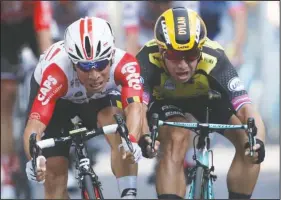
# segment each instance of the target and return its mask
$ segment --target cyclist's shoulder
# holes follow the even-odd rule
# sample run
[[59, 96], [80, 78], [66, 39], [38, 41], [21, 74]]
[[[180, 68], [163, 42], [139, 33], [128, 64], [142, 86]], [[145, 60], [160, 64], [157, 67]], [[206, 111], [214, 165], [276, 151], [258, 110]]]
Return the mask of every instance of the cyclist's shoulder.
[[219, 42], [212, 40], [208, 38], [207, 37], [206, 41], [203, 46], [203, 53], [213, 55], [211, 56], [217, 57], [221, 56], [223, 54], [224, 50], [224, 49]]
[[215, 69], [216, 69], [220, 68], [223, 62], [218, 62], [226, 58], [226, 53], [225, 55], [224, 49], [218, 42], [211, 40], [208, 37], [207, 39], [203, 46], [202, 53], [202, 58], [198, 66], [198, 69], [200, 69], [204, 71], [208, 74]]
[[137, 59], [140, 64], [141, 68], [142, 67], [148, 68], [146, 67], [153, 68], [163, 68], [164, 65], [163, 60], [159, 51], [158, 45], [157, 44], [155, 40], [154, 39], [149, 41], [141, 48], [141, 49], [136, 56]]
[[[52, 64], [55, 64], [61, 67], [61, 68], [65, 68], [70, 65], [72, 63], [65, 50], [64, 43], [64, 41], [58, 41], [50, 46], [40, 57], [39, 61], [39, 65], [44, 68], [47, 67]], [[71, 50], [69, 51], [73, 51], [75, 50]]]
[[64, 44], [63, 41], [59, 41], [50, 46], [44, 53], [40, 55], [39, 61], [37, 65], [34, 74], [35, 78], [39, 83], [43, 77], [43, 74], [54, 76], [60, 77], [64, 79], [69, 77], [74, 74], [72, 73], [74, 72], [73, 65], [66, 52], [64, 48]]

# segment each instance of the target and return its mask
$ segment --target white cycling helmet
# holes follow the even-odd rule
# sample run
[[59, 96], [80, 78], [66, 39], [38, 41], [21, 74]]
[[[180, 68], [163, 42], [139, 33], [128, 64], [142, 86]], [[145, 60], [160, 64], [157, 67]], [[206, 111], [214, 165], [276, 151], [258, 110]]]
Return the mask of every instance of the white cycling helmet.
[[66, 30], [64, 36], [64, 43], [65, 49], [73, 63], [78, 64], [76, 63], [80, 62], [84, 63], [97, 61], [107, 59], [111, 57], [114, 46], [114, 38], [111, 26], [108, 22], [100, 18], [94, 17], [85, 17], [78, 20], [69, 25]]

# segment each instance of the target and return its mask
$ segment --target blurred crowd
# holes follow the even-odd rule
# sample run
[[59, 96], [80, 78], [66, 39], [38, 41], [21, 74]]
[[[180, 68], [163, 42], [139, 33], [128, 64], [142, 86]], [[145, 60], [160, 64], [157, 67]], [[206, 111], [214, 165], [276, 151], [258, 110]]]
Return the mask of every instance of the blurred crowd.
[[171, 7], [184, 6], [197, 11], [203, 19], [207, 27], [209, 39], [218, 41], [224, 48], [232, 63], [236, 67], [241, 78], [244, 82], [253, 101], [261, 113], [267, 129], [267, 144], [279, 144], [279, 83], [280, 77], [279, 58], [280, 44], [279, 28], [280, 24], [279, 20], [280, 10], [279, 1], [260, 2], [256, 1], [72, 1], [62, 0], [60, 1], [1, 1], [1, 198], [18, 197], [25, 191], [25, 197], [29, 195], [27, 181], [25, 175], [25, 159], [21, 139], [27, 114], [29, 79], [40, 55], [53, 43], [63, 39], [65, 28], [74, 21], [85, 16], [94, 16], [103, 18], [111, 22], [115, 35], [116, 45], [135, 55], [145, 43], [153, 38], [153, 29], [155, 21], [162, 12]]

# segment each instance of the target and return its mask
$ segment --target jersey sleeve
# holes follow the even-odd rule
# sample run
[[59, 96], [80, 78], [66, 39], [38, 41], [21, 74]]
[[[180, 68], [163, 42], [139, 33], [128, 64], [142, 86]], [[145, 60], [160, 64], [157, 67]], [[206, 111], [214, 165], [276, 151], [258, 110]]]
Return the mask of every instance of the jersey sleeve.
[[37, 32], [41, 30], [48, 29], [50, 29], [52, 21], [52, 10], [51, 3], [47, 1], [34, 1], [34, 23], [35, 31]]
[[156, 47], [150, 47], [144, 46], [138, 53], [136, 56], [140, 66], [141, 76], [143, 80], [143, 86], [144, 90], [143, 95], [143, 102], [148, 105], [153, 97], [153, 87], [160, 82], [160, 78], [159, 74], [161, 74], [159, 66], [155, 66], [153, 65], [159, 63], [158, 61], [159, 57], [154, 56], [155, 53], [151, 53], [151, 51], [154, 52], [156, 51], [153, 49], [151, 50], [150, 48], [158, 48]]
[[44, 72], [42, 78], [39, 89], [38, 90], [36, 98], [34, 100], [31, 110], [30, 114], [29, 119], [36, 119], [40, 121], [47, 126], [52, 116], [55, 106], [57, 100], [61, 97], [65, 95], [68, 89], [68, 84], [66, 75], [58, 65], [54, 63], [47, 67], [47, 68]]
[[222, 50], [222, 54], [219, 59], [216, 67], [212, 70], [210, 74], [218, 83], [223, 89], [226, 93], [231, 104], [233, 108], [236, 112], [245, 104], [251, 104], [251, 99], [250, 99], [242, 81], [240, 79], [235, 69], [223, 51]]
[[128, 104], [135, 102], [142, 102], [143, 88], [142, 81], [140, 75], [140, 68], [138, 63], [136, 59], [131, 55], [127, 53], [125, 53], [125, 54], [118, 64], [114, 73], [114, 78], [116, 83], [121, 85], [122, 89], [121, 90], [121, 98], [123, 110]]

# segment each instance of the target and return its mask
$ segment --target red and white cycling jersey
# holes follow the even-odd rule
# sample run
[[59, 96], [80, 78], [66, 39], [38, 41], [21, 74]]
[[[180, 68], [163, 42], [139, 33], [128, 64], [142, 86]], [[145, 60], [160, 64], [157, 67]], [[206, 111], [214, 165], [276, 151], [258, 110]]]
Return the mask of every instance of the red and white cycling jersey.
[[104, 89], [88, 98], [86, 90], [79, 80], [73, 65], [65, 50], [63, 41], [59, 41], [51, 46], [50, 48], [41, 55], [37, 66], [34, 73], [34, 77], [36, 81], [40, 86], [38, 93], [32, 107], [30, 118], [34, 118], [38, 119], [45, 124], [48, 124], [54, 109], [56, 101], [60, 98], [68, 100], [74, 103], [80, 104], [89, 102], [90, 99], [98, 99], [104, 97], [109, 94], [114, 95], [119, 95], [121, 92], [121, 98], [123, 109], [130, 103], [135, 102], [142, 102], [143, 88], [141, 81], [139, 64], [133, 56], [118, 48], [115, 48], [115, 54], [111, 68], [109, 79]]

